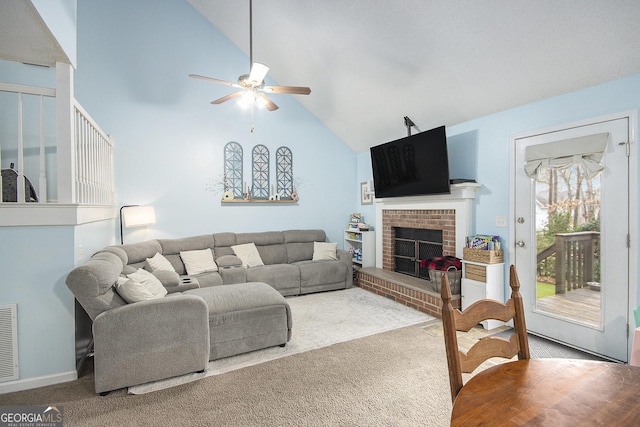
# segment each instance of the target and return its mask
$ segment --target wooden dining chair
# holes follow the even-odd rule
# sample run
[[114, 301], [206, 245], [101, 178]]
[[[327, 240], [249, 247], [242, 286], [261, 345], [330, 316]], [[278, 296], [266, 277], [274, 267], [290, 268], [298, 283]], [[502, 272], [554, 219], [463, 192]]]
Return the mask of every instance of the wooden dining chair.
[[[441, 295], [442, 299], [442, 317], [452, 400], [455, 401], [456, 397], [463, 386], [462, 373], [471, 373], [481, 364], [488, 359], [494, 357], [512, 358], [517, 354], [520, 360], [530, 358], [522, 298], [519, 291], [520, 285], [515, 266], [511, 265], [510, 270], [510, 286], [512, 290], [511, 297], [504, 303], [495, 300], [485, 299], [476, 302], [463, 311], [453, 308], [451, 302], [451, 293], [446, 273], [442, 277]], [[456, 331], [467, 332], [482, 321], [492, 319], [508, 322], [513, 318], [514, 331], [509, 340], [492, 336], [482, 338], [466, 352], [459, 350]]]

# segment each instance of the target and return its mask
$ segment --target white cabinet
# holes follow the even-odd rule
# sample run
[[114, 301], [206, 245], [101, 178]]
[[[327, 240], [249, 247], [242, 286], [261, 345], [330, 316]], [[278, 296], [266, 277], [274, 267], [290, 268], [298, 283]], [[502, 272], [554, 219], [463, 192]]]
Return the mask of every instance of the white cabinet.
[[353, 253], [353, 262], [355, 267], [375, 267], [375, 231], [362, 231], [355, 229], [350, 229], [344, 231], [344, 249]]
[[[504, 303], [504, 263], [490, 264], [486, 264], [462, 259], [463, 273], [461, 281], [461, 300], [462, 311], [475, 302], [481, 299], [493, 299]], [[504, 322], [496, 320], [488, 320], [481, 323], [485, 329], [492, 329], [504, 325]]]

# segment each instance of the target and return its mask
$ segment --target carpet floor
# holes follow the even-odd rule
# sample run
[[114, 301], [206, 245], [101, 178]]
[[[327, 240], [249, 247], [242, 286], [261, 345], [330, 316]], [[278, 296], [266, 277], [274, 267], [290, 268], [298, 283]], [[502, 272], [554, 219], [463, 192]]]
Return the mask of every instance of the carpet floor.
[[443, 339], [417, 325], [402, 328], [277, 359], [148, 394], [130, 395], [123, 389], [102, 397], [94, 394], [92, 373], [88, 374], [73, 382], [8, 394], [0, 395], [0, 405], [56, 405], [63, 410], [64, 426], [119, 426], [123, 425], [150, 426], [166, 425], [183, 426], [449, 426], [451, 404]]
[[292, 314], [293, 326], [291, 339], [285, 347], [273, 347], [210, 362], [205, 373], [195, 373], [128, 388], [130, 394], [141, 394], [151, 392], [197, 380], [208, 376], [217, 375], [272, 360], [356, 339], [399, 328], [429, 321], [435, 318], [373, 293], [356, 287], [349, 289], [287, 298]]

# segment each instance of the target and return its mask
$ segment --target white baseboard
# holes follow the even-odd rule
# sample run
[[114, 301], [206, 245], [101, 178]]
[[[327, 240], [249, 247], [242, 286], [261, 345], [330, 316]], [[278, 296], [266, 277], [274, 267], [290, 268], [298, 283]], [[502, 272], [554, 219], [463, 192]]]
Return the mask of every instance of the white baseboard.
[[32, 389], [57, 384], [77, 380], [77, 372], [74, 370], [66, 372], [50, 375], [20, 380], [11, 381], [4, 383], [0, 383], [0, 394], [2, 394]]

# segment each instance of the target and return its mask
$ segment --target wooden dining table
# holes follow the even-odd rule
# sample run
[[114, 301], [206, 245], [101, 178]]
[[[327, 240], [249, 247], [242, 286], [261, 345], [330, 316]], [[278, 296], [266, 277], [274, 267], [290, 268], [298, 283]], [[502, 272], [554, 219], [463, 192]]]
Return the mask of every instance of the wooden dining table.
[[532, 359], [508, 362], [483, 370], [468, 380], [455, 399], [451, 420], [451, 426], [523, 426], [608, 426], [640, 426], [640, 368], [611, 362], [568, 359]]

